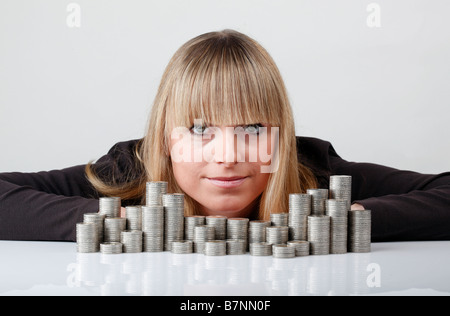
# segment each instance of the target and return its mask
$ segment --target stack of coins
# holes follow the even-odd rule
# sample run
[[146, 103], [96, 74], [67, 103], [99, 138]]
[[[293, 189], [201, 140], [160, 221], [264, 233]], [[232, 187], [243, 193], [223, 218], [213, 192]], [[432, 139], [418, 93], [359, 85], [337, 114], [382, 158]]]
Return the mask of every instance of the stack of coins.
[[356, 253], [364, 253], [371, 252], [371, 210], [350, 210], [349, 213], [349, 251]]
[[249, 222], [249, 233], [248, 237], [250, 245], [252, 243], [266, 242], [266, 228], [272, 225], [270, 221], [254, 220]]
[[287, 245], [295, 248], [295, 256], [303, 257], [304, 256], [309, 256], [310, 254], [310, 243], [307, 241], [288, 241]]
[[138, 253], [142, 252], [143, 249], [142, 244], [143, 246], [143, 235], [142, 231], [138, 231], [136, 230], [134, 231], [123, 231], [121, 234], [121, 242], [123, 245], [123, 252], [126, 253]]
[[93, 223], [79, 223], [76, 225], [76, 229], [77, 251], [80, 253], [94, 253], [99, 251], [99, 243], [98, 238], [97, 225]]
[[288, 226], [288, 213], [272, 213], [270, 214], [271, 224], [273, 226]]
[[105, 215], [104, 215], [97, 213], [88, 213], [84, 214], [84, 223], [93, 223], [96, 225], [97, 229], [97, 236], [100, 243], [103, 242], [104, 228], [104, 223]]
[[287, 245], [281, 244], [277, 244], [279, 245], [272, 245], [272, 247], [273, 257], [278, 258], [294, 258], [295, 256], [295, 248]]
[[287, 226], [269, 226], [271, 227], [266, 227], [266, 242], [270, 244], [286, 244], [289, 239], [289, 230]]
[[223, 216], [217, 216], [207, 216], [206, 219], [206, 225], [211, 226], [215, 228], [215, 239], [218, 240], [225, 240], [227, 237], [227, 227], [226, 229], [227, 223], [227, 217]]
[[194, 239], [194, 231], [195, 227], [201, 225], [205, 225], [205, 216], [201, 216], [195, 215], [193, 216], [186, 216], [184, 220], [185, 222], [185, 231], [184, 229], [185, 235], [185, 240], [189, 240], [193, 241]]
[[204, 254], [207, 256], [225, 256], [226, 254], [226, 241], [222, 240], [214, 240], [212, 241], [206, 241], [205, 244]]
[[330, 254], [343, 254], [347, 253], [347, 247], [348, 225], [348, 219], [347, 200], [340, 200], [330, 199], [326, 201], [326, 215], [330, 216], [331, 220], [330, 233]]
[[122, 243], [119, 243], [116, 242], [112, 243], [104, 243], [100, 244], [100, 252], [103, 254], [121, 254], [123, 251], [123, 247]]
[[181, 241], [176, 241], [172, 242], [172, 253], [177, 254], [189, 254], [193, 252], [193, 241], [189, 240], [183, 240]]
[[129, 206], [127, 207], [126, 208], [127, 230], [136, 230], [141, 231], [142, 229], [142, 208], [139, 206]]
[[248, 247], [248, 233], [249, 219], [247, 218], [230, 218], [227, 222], [227, 238], [229, 239], [233, 239], [244, 240], [246, 245], [246, 250]]
[[184, 239], [184, 194], [163, 194], [162, 198], [164, 209], [164, 250], [171, 251], [172, 242], [182, 240]]
[[154, 205], [152, 206], [142, 206], [142, 220], [143, 242], [143, 248], [144, 252], [162, 252], [164, 249], [164, 211], [163, 206]]
[[246, 253], [246, 250], [247, 246], [244, 240], [231, 239], [227, 239], [229, 240], [226, 240], [227, 248], [227, 255], [242, 255]]
[[215, 231], [214, 227], [209, 226], [205, 225], [199, 225], [194, 228], [194, 252], [197, 253], [204, 253], [205, 246], [205, 242], [215, 240]]
[[272, 254], [272, 244], [265, 242], [261, 242], [263, 243], [251, 243], [250, 246], [250, 254], [253, 256], [271, 256]]
[[146, 206], [163, 205], [162, 196], [162, 195], [167, 194], [168, 186], [168, 182], [160, 181], [155, 181], [153, 182], [147, 182], [146, 185]]
[[350, 210], [351, 206], [352, 183], [352, 177], [343, 175], [336, 175], [330, 177], [330, 198], [333, 199], [347, 200], [347, 210]]
[[330, 252], [330, 216], [308, 216], [308, 240], [310, 244], [311, 255], [328, 255]]
[[327, 189], [308, 189], [307, 192], [310, 196], [311, 195], [312, 200], [311, 203], [311, 215], [325, 215], [326, 205], [326, 201], [329, 197], [329, 190]]
[[120, 217], [121, 203], [121, 198], [117, 197], [103, 197], [99, 199], [99, 213], [106, 216], [106, 218], [115, 218]]
[[289, 236], [290, 240], [307, 240], [307, 218], [311, 213], [311, 195], [307, 194], [289, 194], [289, 224], [288, 222], [289, 229]]
[[121, 242], [121, 233], [126, 230], [126, 219], [124, 218], [106, 218], [104, 224], [104, 241], [107, 242]]

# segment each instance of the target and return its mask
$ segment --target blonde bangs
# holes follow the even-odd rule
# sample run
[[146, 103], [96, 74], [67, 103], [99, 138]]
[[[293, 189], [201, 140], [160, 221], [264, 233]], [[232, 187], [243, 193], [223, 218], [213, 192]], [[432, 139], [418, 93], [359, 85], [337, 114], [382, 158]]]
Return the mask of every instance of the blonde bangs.
[[266, 60], [261, 59], [261, 48], [252, 43], [248, 43], [249, 39], [242, 39], [238, 44], [229, 38], [222, 38], [214, 37], [209, 41], [205, 41], [189, 47], [184, 59], [177, 60], [184, 64], [175, 66], [184, 70], [176, 74], [167, 102], [166, 126], [172, 128], [180, 126], [191, 128], [195, 119], [201, 119], [204, 124], [215, 126], [234, 126], [261, 123], [277, 126], [281, 125], [280, 110], [285, 107], [282, 96], [284, 92], [276, 84], [278, 78], [273, 78], [274, 74], [267, 70]]

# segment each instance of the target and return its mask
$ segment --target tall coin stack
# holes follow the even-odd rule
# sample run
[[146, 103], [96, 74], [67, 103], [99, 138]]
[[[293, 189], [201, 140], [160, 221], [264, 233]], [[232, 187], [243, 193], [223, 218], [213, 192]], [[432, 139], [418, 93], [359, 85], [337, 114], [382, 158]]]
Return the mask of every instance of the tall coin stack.
[[184, 221], [185, 223], [185, 230], [184, 228], [185, 236], [185, 240], [189, 240], [193, 241], [194, 239], [194, 231], [195, 227], [201, 225], [205, 225], [205, 216], [194, 215], [192, 216], [186, 216]]
[[364, 253], [371, 252], [371, 210], [350, 210], [349, 213], [349, 251], [356, 253]]
[[311, 203], [312, 199], [310, 194], [289, 194], [289, 234], [290, 240], [300, 240], [307, 241], [307, 231], [308, 222], [307, 218], [311, 213]]
[[250, 246], [250, 254], [253, 256], [271, 256], [272, 254], [272, 244], [266, 242], [262, 242], [260, 243], [251, 243]]
[[327, 189], [308, 189], [307, 192], [311, 197], [312, 198], [311, 205], [311, 215], [325, 215], [326, 203], [326, 201], [329, 197], [329, 190]]
[[164, 208], [164, 249], [170, 252], [172, 245], [172, 241], [179, 241], [184, 239], [184, 194], [177, 194], [166, 194], [162, 195], [162, 199]]
[[345, 200], [347, 203], [347, 210], [350, 210], [351, 206], [352, 182], [352, 177], [345, 175], [335, 175], [330, 177], [330, 198], [333, 199]]
[[143, 242], [143, 252], [160, 252], [164, 251], [164, 209], [162, 205], [154, 205], [150, 206], [142, 206], [142, 220]]
[[121, 198], [119, 197], [101, 197], [99, 201], [99, 213], [103, 215], [107, 218], [115, 218], [120, 217], [121, 203]]
[[227, 217], [223, 216], [207, 216], [206, 219], [206, 225], [211, 226], [215, 228], [215, 239], [218, 240], [223, 240], [227, 239], [227, 227], [226, 229], [227, 223]]
[[225, 256], [226, 254], [226, 241], [224, 240], [214, 240], [212, 241], [206, 241], [205, 243], [204, 254], [207, 256]]
[[94, 253], [99, 251], [99, 245], [98, 236], [97, 225], [93, 223], [79, 223], [76, 225], [77, 251], [80, 253]]
[[326, 201], [326, 215], [330, 216], [331, 220], [330, 243], [330, 254], [343, 254], [347, 253], [348, 219], [347, 200], [340, 200], [330, 199]]
[[266, 228], [272, 225], [270, 221], [256, 220], [254, 220], [249, 222], [249, 236], [248, 234], [249, 239], [249, 243], [256, 243], [265, 242], [266, 240]]
[[233, 239], [244, 240], [246, 245], [246, 249], [248, 249], [248, 233], [249, 219], [247, 218], [230, 218], [227, 222], [227, 238], [229, 239]]
[[159, 205], [163, 205], [162, 196], [168, 192], [168, 182], [160, 181], [156, 181], [152, 182], [147, 182], [146, 185], [146, 206]]
[[227, 248], [227, 255], [242, 255], [246, 253], [246, 251], [247, 245], [246, 245], [244, 240], [231, 239], [227, 239], [229, 240], [226, 240]]
[[330, 216], [308, 216], [308, 240], [310, 243], [310, 250], [312, 255], [328, 255], [330, 252]]

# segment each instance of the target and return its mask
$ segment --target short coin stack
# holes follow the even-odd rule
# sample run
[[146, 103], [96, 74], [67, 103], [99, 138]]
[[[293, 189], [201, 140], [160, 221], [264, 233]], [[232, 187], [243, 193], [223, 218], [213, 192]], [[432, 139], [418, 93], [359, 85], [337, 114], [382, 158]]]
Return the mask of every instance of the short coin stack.
[[104, 224], [104, 241], [107, 242], [121, 242], [121, 233], [126, 230], [126, 219], [124, 218], [106, 218]]
[[98, 244], [99, 244], [98, 238], [97, 225], [93, 223], [78, 223], [76, 227], [77, 243], [77, 251], [80, 253], [91, 253], [98, 252], [99, 248]]
[[215, 228], [215, 239], [218, 240], [225, 240], [227, 237], [227, 217], [223, 216], [207, 216], [206, 219], [206, 225], [210, 226]]
[[267, 242], [262, 242], [258, 243], [251, 243], [250, 246], [250, 254], [253, 256], [271, 256], [272, 254], [272, 244], [271, 244]]
[[171, 252], [177, 254], [188, 254], [193, 253], [193, 241], [189, 240], [185, 240], [181, 241], [174, 241], [172, 244], [172, 248]]
[[310, 243], [307, 241], [288, 241], [288, 245], [295, 248], [295, 255], [301, 257], [310, 255]]
[[249, 228], [248, 239], [250, 244], [253, 243], [265, 242], [266, 240], [266, 228], [272, 225], [270, 221], [255, 220], [249, 222]]
[[314, 255], [328, 255], [330, 252], [330, 216], [308, 216], [308, 241], [310, 242], [311, 254]]
[[106, 216], [107, 217], [116, 218], [120, 216], [121, 204], [121, 198], [117, 197], [101, 197], [99, 201], [99, 213]]
[[326, 205], [326, 201], [329, 197], [329, 190], [327, 189], [308, 189], [307, 192], [310, 196], [311, 195], [312, 200], [311, 203], [311, 215], [325, 215]]
[[266, 228], [266, 241], [271, 244], [275, 245], [280, 244], [286, 244], [289, 239], [289, 230], [287, 226], [270, 226]]
[[244, 240], [231, 239], [227, 239], [229, 240], [226, 240], [227, 248], [227, 255], [241, 255], [246, 253], [247, 251], [247, 246]]
[[215, 240], [215, 234], [214, 227], [212, 227], [205, 225], [199, 225], [194, 228], [194, 252], [197, 253], [204, 253], [205, 249], [205, 242]]
[[371, 210], [351, 210], [349, 213], [349, 224], [350, 228], [349, 233], [349, 248], [350, 252], [359, 253], [364, 253], [371, 252]]
[[185, 223], [185, 240], [189, 240], [193, 241], [194, 239], [194, 230], [196, 226], [205, 225], [205, 216], [201, 216], [195, 215], [193, 216], [186, 216], [184, 221]]
[[222, 240], [215, 240], [211, 241], [206, 241], [205, 244], [204, 254], [207, 256], [224, 256], [227, 254], [226, 247], [226, 241]]
[[121, 254], [123, 251], [123, 247], [122, 243], [118, 243], [117, 242], [113, 243], [104, 243], [100, 244], [100, 252], [103, 254]]
[[273, 255], [275, 258], [291, 258], [295, 257], [295, 248], [290, 246], [286, 244], [280, 244], [276, 245], [272, 245], [272, 249]]

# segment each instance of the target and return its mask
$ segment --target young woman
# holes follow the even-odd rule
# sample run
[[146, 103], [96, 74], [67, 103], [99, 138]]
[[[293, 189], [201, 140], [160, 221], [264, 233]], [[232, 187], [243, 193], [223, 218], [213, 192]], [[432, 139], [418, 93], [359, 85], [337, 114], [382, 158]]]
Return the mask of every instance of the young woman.
[[292, 111], [280, 73], [271, 57], [257, 42], [245, 35], [231, 30], [202, 35], [189, 41], [176, 52], [165, 71], [150, 116], [147, 133], [143, 139], [119, 143], [95, 163], [61, 170], [28, 174], [18, 173], [0, 174], [0, 239], [15, 240], [61, 240], [74, 241], [76, 223], [82, 221], [83, 214], [98, 211], [98, 199], [102, 196], [117, 196], [122, 198], [123, 206], [144, 204], [146, 181], [168, 181], [170, 192], [185, 193], [187, 214], [220, 214], [230, 217], [268, 218], [271, 212], [287, 212], [290, 193], [304, 192], [309, 188], [328, 188], [330, 175], [351, 175], [353, 179], [353, 209], [371, 209], [373, 218], [372, 241], [425, 240], [450, 239], [450, 173], [428, 175], [394, 169], [374, 164], [348, 162], [340, 157], [329, 142], [312, 138], [296, 137]]

